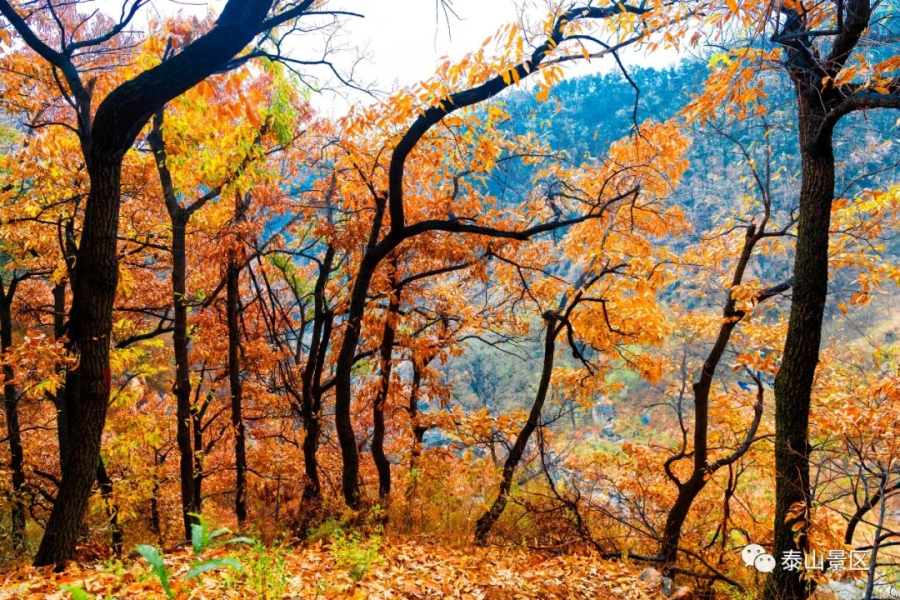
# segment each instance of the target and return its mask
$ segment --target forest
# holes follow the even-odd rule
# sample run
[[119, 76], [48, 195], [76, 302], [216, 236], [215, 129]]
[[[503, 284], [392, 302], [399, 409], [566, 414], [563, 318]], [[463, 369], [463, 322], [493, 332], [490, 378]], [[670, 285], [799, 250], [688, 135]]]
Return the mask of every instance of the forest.
[[[405, 29], [461, 31], [482, 17], [451, 0], [428, 0], [432, 22], [408, 22], [392, 3], [355, 0], [0, 0], [0, 599], [389, 598], [715, 600], [868, 600], [900, 598], [900, 9], [896, 0], [516, 0], [495, 33], [460, 57], [441, 58], [429, 79], [383, 91], [372, 83], [363, 42], [346, 33], [351, 24], [386, 11]], [[321, 110], [327, 93], [345, 98], [347, 110]]]

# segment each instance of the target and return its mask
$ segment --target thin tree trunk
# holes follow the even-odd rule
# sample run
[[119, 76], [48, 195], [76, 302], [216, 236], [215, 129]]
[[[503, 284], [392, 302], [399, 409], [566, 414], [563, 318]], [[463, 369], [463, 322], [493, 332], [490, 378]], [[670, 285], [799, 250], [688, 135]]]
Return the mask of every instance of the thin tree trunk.
[[359, 480], [359, 451], [353, 426], [351, 413], [352, 403], [352, 371], [356, 358], [356, 351], [361, 334], [361, 322], [366, 306], [369, 287], [377, 267], [382, 257], [375, 254], [384, 215], [385, 203], [383, 199], [377, 205], [372, 228], [365, 253], [351, 291], [346, 325], [335, 368], [335, 421], [342, 457], [342, 490], [347, 507], [358, 509], [361, 504]]
[[422, 369], [427, 366], [427, 362], [420, 367], [417, 362], [413, 359], [413, 374], [412, 387], [409, 399], [408, 410], [412, 427], [413, 441], [410, 453], [409, 479], [405, 494], [406, 505], [405, 522], [405, 528], [407, 532], [411, 531], [412, 525], [412, 506], [416, 496], [419, 477], [417, 472], [419, 458], [421, 458], [424, 435], [428, 428], [420, 424], [418, 419], [420, 415], [418, 408], [419, 394], [421, 388], [422, 374]]
[[[159, 497], [160, 485], [155, 473], [150, 500], [150, 530], [156, 537], [158, 545], [162, 546], [162, 528], [161, 517], [159, 507]], [[158, 450], [154, 450], [154, 467], [158, 467], [161, 463]]]
[[538, 389], [528, 419], [519, 434], [505, 462], [497, 497], [489, 510], [477, 520], [475, 530], [475, 540], [478, 545], [485, 545], [490, 531], [505, 509], [512, 484], [515, 471], [524, 454], [529, 439], [539, 424], [543, 406], [547, 397], [554, 364], [556, 336], [559, 332], [558, 317], [555, 313], [549, 311], [543, 315], [546, 322], [546, 333], [542, 371]]
[[[69, 448], [69, 432], [66, 388], [63, 384], [56, 391], [53, 397], [53, 401], [57, 411], [57, 434], [59, 449], [59, 461], [61, 473], [68, 458]], [[53, 287], [54, 308], [54, 336], [58, 340], [65, 336], [65, 319], [66, 313], [65, 302], [66, 284], [64, 280]]]
[[121, 558], [124, 544], [123, 533], [119, 523], [119, 511], [114, 499], [114, 492], [113, 483], [107, 471], [102, 459], [98, 463], [97, 476], [97, 480], [100, 487], [102, 497], [106, 508], [111, 534], [112, 545], [115, 556]]
[[[246, 455], [246, 434], [242, 415], [243, 391], [241, 378], [239, 317], [240, 311], [240, 273], [242, 267], [236, 249], [229, 250], [226, 271], [226, 312], [228, 335], [228, 370], [231, 398], [231, 419], [235, 440], [235, 466], [236, 472], [235, 495], [235, 513], [240, 528], [247, 521], [246, 475], [247, 462]], [[245, 215], [246, 203], [236, 192], [235, 203], [235, 222], [243, 221]]]
[[192, 413], [188, 333], [187, 329], [186, 284], [187, 271], [186, 248], [186, 230], [187, 220], [179, 210], [171, 216], [173, 266], [171, 275], [174, 307], [174, 323], [173, 342], [176, 368], [175, 385], [177, 429], [176, 437], [180, 455], [179, 471], [180, 477], [182, 515], [185, 539], [191, 539], [191, 525], [198, 522], [195, 516], [199, 510], [199, 504], [195, 495], [195, 470], [194, 451], [191, 428], [192, 422]]
[[14, 383], [15, 371], [7, 355], [12, 347], [12, 329], [11, 306], [16, 287], [15, 281], [10, 284], [8, 293], [0, 286], [0, 343], [4, 361], [3, 368], [4, 382], [3, 391], [8, 440], [10, 452], [10, 465], [13, 497], [11, 515], [11, 529], [13, 546], [16, 551], [21, 551], [24, 547], [25, 539], [26, 517], [24, 498], [25, 475], [24, 470], [24, 457], [18, 411], [18, 393]]
[[314, 317], [312, 339], [306, 364], [302, 377], [302, 414], [306, 433], [303, 443], [304, 464], [306, 479], [302, 496], [307, 505], [305, 509], [307, 514], [317, 512], [321, 493], [321, 484], [318, 469], [317, 452], [321, 430], [322, 393], [320, 389], [321, 377], [328, 351], [333, 322], [334, 313], [325, 306], [325, 289], [333, 267], [335, 249], [329, 246], [324, 257], [314, 291]]
[[212, 391], [210, 391], [201, 409], [195, 409], [191, 411], [192, 432], [193, 440], [193, 497], [196, 508], [196, 512], [199, 514], [202, 508], [202, 483], [204, 479], [204, 469], [203, 458], [204, 454], [202, 421], [209, 403], [212, 399]]
[[391, 464], [384, 451], [385, 424], [384, 413], [390, 387], [393, 362], [392, 358], [400, 307], [402, 291], [394, 281], [386, 315], [380, 350], [380, 379], [379, 386], [373, 405], [373, 421], [374, 425], [371, 452], [377, 469], [379, 481], [379, 497], [383, 504], [388, 501], [391, 488]]

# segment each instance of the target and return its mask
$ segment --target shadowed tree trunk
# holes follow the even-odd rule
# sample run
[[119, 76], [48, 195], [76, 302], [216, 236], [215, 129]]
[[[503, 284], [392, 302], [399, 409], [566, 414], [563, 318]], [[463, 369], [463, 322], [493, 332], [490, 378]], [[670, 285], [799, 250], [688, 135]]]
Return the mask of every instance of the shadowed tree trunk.
[[[831, 135], [816, 141], [811, 136], [820, 128], [823, 114], [814, 98], [803, 100], [801, 96], [799, 121], [802, 173], [799, 217], [794, 270], [794, 287], [787, 335], [781, 365], [775, 379], [775, 454], [776, 486], [774, 556], [783, 556], [787, 551], [808, 549], [805, 537], [796, 542], [792, 527], [796, 521], [788, 516], [796, 506], [809, 502], [809, 417], [812, 387], [818, 360], [822, 325], [828, 289], [828, 251], [831, 204], [834, 196], [835, 170]], [[770, 600], [804, 598], [808, 595], [807, 582], [800, 577], [800, 573], [783, 570], [779, 565], [768, 579], [765, 597]]]
[[[243, 389], [241, 377], [239, 316], [240, 312], [240, 275], [243, 265], [236, 247], [231, 247], [228, 252], [226, 268], [226, 316], [228, 335], [228, 371], [231, 396], [231, 420], [235, 441], [235, 469], [236, 473], [235, 494], [235, 513], [239, 526], [243, 526], [247, 519], [246, 476], [247, 463], [246, 454], [246, 434], [242, 413], [243, 405]], [[236, 191], [235, 196], [235, 211], [234, 224], [244, 221], [251, 196], [247, 193], [243, 198]]]
[[12, 318], [11, 314], [12, 304], [19, 280], [14, 278], [6, 290], [0, 280], [0, 349], [4, 361], [2, 367], [4, 379], [3, 394], [10, 458], [9, 466], [11, 473], [13, 499], [11, 503], [11, 531], [13, 547], [17, 552], [24, 549], [26, 521], [26, 514], [24, 500], [25, 475], [24, 468], [24, 457], [18, 411], [18, 392], [14, 383], [15, 371], [7, 354], [12, 349]]
[[325, 289], [332, 271], [335, 255], [334, 247], [329, 246], [326, 251], [315, 286], [314, 295], [314, 317], [312, 339], [306, 364], [302, 377], [302, 405], [301, 410], [306, 431], [303, 443], [304, 465], [306, 480], [302, 497], [307, 506], [305, 510], [307, 514], [318, 512], [321, 493], [321, 486], [317, 458], [317, 452], [321, 434], [322, 400], [321, 379], [328, 351], [334, 316], [334, 312], [326, 306]]
[[124, 544], [124, 537], [119, 521], [119, 511], [114, 499], [114, 492], [113, 483], [107, 472], [106, 467], [102, 459], [98, 462], [97, 475], [97, 479], [108, 517], [111, 536], [112, 547], [116, 557], [121, 558]]
[[[689, 479], [682, 481], [676, 476], [671, 467], [676, 462], [687, 457], [686, 434], [680, 451], [665, 462], [665, 470], [669, 479], [675, 483], [678, 490], [676, 500], [669, 511], [663, 532], [661, 554], [670, 568], [676, 562], [682, 529], [695, 499], [704, 488], [712, 475], [722, 467], [731, 465], [746, 454], [754, 440], [762, 417], [764, 396], [762, 382], [753, 374], [757, 387], [757, 401], [754, 407], [754, 418], [744, 437], [742, 444], [731, 454], [710, 464], [708, 460], [709, 399], [716, 370], [724, 354], [733, 331], [745, 316], [745, 312], [737, 309], [732, 289], [741, 284], [756, 244], [767, 235], [766, 228], [770, 215], [771, 200], [766, 189], [760, 190], [765, 208], [765, 214], [759, 227], [753, 224], [748, 225], [742, 250], [736, 264], [731, 284], [727, 290], [720, 328], [716, 339], [702, 367], [699, 379], [692, 385], [695, 417], [693, 447], [693, 466]], [[791, 288], [789, 282], [764, 290], [756, 300], [760, 303]]]
[[394, 283], [389, 294], [389, 303], [386, 313], [383, 333], [380, 349], [380, 378], [379, 385], [373, 405], [373, 421], [374, 425], [371, 452], [377, 469], [379, 482], [379, 498], [383, 504], [388, 501], [391, 488], [391, 464], [384, 451], [385, 424], [384, 413], [390, 387], [393, 362], [393, 350], [395, 342], [397, 324], [401, 302], [402, 289], [397, 284], [395, 267], [394, 272]]
[[417, 473], [418, 465], [423, 449], [424, 434], [428, 431], [428, 427], [422, 424], [419, 420], [421, 413], [418, 406], [421, 388], [423, 371], [437, 354], [433, 353], [430, 357], [426, 357], [421, 366], [413, 357], [413, 370], [412, 387], [407, 408], [412, 426], [413, 441], [410, 453], [409, 471], [410, 475], [405, 494], [406, 505], [405, 522], [405, 528], [408, 533], [412, 527], [412, 505], [416, 496], [419, 474]]
[[[65, 386], [60, 386], [56, 391], [52, 399], [57, 411], [57, 434], [59, 449], [59, 461], [61, 472], [68, 457], [69, 439], [68, 415]], [[54, 309], [54, 336], [58, 340], [65, 336], [65, 326], [66, 308], [65, 304], [66, 284], [63, 280], [53, 287]]]
[[528, 419], [519, 434], [505, 462], [497, 497], [490, 508], [477, 520], [475, 528], [475, 540], [478, 545], [485, 545], [490, 531], [506, 507], [515, 472], [523, 456], [530, 437], [539, 425], [543, 407], [547, 397], [554, 364], [556, 339], [561, 328], [558, 315], [550, 310], [543, 315], [546, 323], [544, 353], [541, 376], [536, 395]]

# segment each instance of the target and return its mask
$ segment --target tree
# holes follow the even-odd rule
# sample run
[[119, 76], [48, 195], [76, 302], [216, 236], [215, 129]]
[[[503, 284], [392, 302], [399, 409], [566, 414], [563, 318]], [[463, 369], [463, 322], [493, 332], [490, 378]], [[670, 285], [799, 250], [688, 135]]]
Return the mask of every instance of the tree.
[[[390, 125], [392, 130], [383, 142], [391, 149], [386, 180], [369, 187], [376, 210], [365, 248], [352, 288], [348, 310], [348, 324], [342, 339], [335, 372], [336, 411], [335, 415], [343, 462], [342, 485], [345, 501], [353, 509], [361, 506], [359, 484], [359, 454], [351, 416], [352, 399], [352, 370], [361, 333], [361, 323], [372, 278], [381, 262], [405, 241], [430, 232], [443, 232], [513, 240], [525, 240], [545, 232], [561, 229], [595, 217], [591, 213], [564, 218], [552, 218], [540, 224], [518, 229], [505, 229], [483, 224], [472, 218], [456, 218], [451, 210], [440, 218], [426, 218], [417, 222], [407, 222], [408, 201], [405, 197], [404, 180], [407, 175], [407, 162], [436, 126], [451, 115], [490, 99], [515, 84], [541, 70], [541, 65], [570, 39], [580, 39], [573, 31], [589, 21], [611, 19], [621, 14], [641, 15], [646, 9], [623, 5], [608, 8], [586, 7], [551, 15], [545, 26], [544, 41], [527, 57], [509, 67], [504, 56], [500, 66], [485, 66], [476, 62], [483, 59], [483, 52], [449, 71], [447, 80], [437, 80], [425, 88], [423, 110], [419, 114], [418, 99], [406, 91], [394, 98], [392, 109], [397, 112], [380, 118], [365, 111], [351, 118], [346, 128], [351, 133], [363, 129], [369, 123]], [[484, 79], [482, 83], [455, 92], [451, 91], [454, 84], [473, 82], [467, 70], [472, 69], [476, 81]], [[550, 82], [559, 75], [551, 59], [543, 71]], [[516, 35], [516, 26], [507, 31], [511, 45]], [[412, 118], [412, 124], [398, 128], [392, 123], [403, 123]]]
[[13, 27], [26, 45], [63, 76], [59, 88], [75, 111], [72, 127], [77, 130], [91, 184], [85, 207], [84, 222], [72, 280], [73, 297], [69, 320], [68, 340], [72, 352], [79, 357], [79, 365], [67, 375], [66, 398], [70, 427], [80, 433], [70, 441], [70, 455], [43, 540], [34, 561], [36, 565], [60, 564], [73, 556], [78, 530], [95, 477], [110, 391], [109, 347], [113, 305], [118, 280], [117, 239], [122, 159], [148, 121], [165, 104], [219, 70], [227, 68], [232, 58], [261, 33], [306, 14], [314, 3], [310, 0], [271, 16], [272, 0], [227, 3], [213, 28], [163, 63], [145, 71], [115, 87], [93, 111], [92, 82], [85, 83], [81, 57], [116, 40], [127, 27], [144, 3], [138, 0], [122, 11], [122, 19], [95, 37], [86, 37], [73, 7], [67, 7], [66, 22], [52, 17], [59, 12], [50, 2], [41, 7], [40, 17], [60, 24], [59, 37], [48, 44], [11, 3], [0, 1], [0, 12]]

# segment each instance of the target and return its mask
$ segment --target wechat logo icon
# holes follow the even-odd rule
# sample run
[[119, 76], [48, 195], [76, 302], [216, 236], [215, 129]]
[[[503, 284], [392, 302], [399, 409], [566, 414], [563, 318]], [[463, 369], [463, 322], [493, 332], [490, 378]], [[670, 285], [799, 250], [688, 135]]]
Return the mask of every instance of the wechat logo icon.
[[776, 565], [776, 561], [774, 557], [766, 552], [762, 546], [755, 544], [751, 544], [743, 548], [742, 555], [742, 559], [745, 565], [753, 568], [762, 573], [770, 573], [774, 571]]

